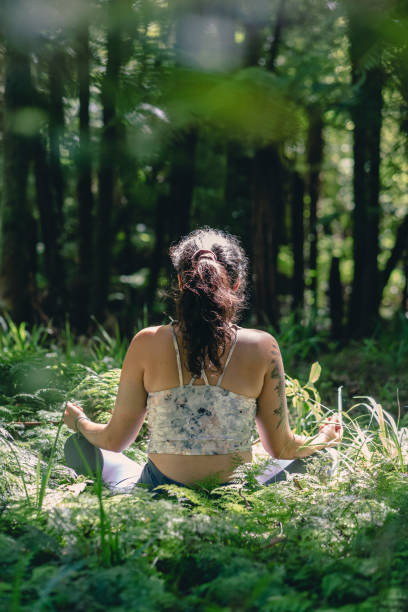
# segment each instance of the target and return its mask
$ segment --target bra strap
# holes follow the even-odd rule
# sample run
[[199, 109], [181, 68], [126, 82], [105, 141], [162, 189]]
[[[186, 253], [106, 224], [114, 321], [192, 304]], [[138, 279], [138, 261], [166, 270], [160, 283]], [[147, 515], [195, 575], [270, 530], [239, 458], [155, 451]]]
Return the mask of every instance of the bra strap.
[[208, 379], [205, 372], [204, 368], [202, 368], [201, 371], [201, 377], [202, 377], [204, 381], [207, 386], [209, 385]]
[[216, 384], [216, 386], [220, 386], [221, 383], [223, 379], [224, 375], [229, 363], [235, 348], [237, 342], [238, 330], [237, 330], [234, 341], [231, 347], [230, 351], [228, 355], [225, 363], [224, 368]]
[[175, 348], [177, 363], [179, 377], [180, 387], [183, 387], [183, 379], [181, 363], [180, 354], [176, 335], [174, 329], [173, 325], [171, 325], [172, 334], [174, 347]]
[[[207, 386], [209, 385], [208, 379], [205, 372], [203, 368], [201, 370], [201, 376]], [[188, 384], [190, 386], [192, 386], [194, 382], [197, 378], [194, 374]]]

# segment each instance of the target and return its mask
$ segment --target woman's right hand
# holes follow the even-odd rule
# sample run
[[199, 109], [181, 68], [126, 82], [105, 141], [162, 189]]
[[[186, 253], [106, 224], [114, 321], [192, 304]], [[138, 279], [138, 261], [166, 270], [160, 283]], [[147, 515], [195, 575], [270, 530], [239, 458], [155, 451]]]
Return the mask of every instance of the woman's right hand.
[[85, 416], [83, 409], [79, 405], [69, 401], [66, 404], [64, 415], [64, 422], [67, 427], [74, 431], [77, 431], [76, 423], [76, 419], [81, 416]]
[[334, 413], [334, 414], [326, 418], [321, 424], [319, 428], [319, 436], [324, 437], [327, 443], [327, 446], [333, 446], [341, 442], [343, 435], [343, 428], [342, 424], [341, 417], [338, 413]]

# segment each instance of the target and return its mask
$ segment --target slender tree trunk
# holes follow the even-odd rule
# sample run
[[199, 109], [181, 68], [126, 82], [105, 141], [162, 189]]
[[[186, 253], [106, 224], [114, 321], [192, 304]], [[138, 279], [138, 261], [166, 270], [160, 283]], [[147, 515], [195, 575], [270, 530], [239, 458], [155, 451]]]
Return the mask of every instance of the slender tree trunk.
[[54, 200], [58, 226], [58, 237], [63, 227], [63, 213], [64, 183], [60, 157], [60, 143], [61, 137], [64, 131], [64, 108], [63, 104], [64, 86], [64, 69], [65, 57], [63, 52], [58, 48], [52, 53], [49, 64], [49, 131], [50, 153], [50, 163], [51, 185]]
[[305, 186], [304, 181], [300, 174], [296, 170], [293, 174], [291, 206], [292, 211], [292, 232], [294, 263], [293, 290], [293, 307], [296, 314], [299, 315], [299, 311], [303, 308], [304, 294], [304, 198]]
[[25, 50], [19, 49], [10, 39], [6, 44], [4, 125], [4, 193], [2, 211], [2, 255], [1, 259], [2, 295], [15, 321], [34, 321], [33, 304], [36, 299], [36, 290], [35, 271], [36, 267], [35, 248], [35, 223], [27, 198], [27, 185], [30, 153], [29, 138], [15, 131], [15, 123], [19, 112], [32, 103], [32, 86], [29, 55]]
[[[0, 142], [4, 142], [4, 107], [5, 106], [4, 99], [4, 91], [3, 87], [0, 91]], [[1, 213], [3, 206], [2, 207], [3, 197], [3, 177], [0, 173], [0, 275], [1, 273], [1, 252], [2, 238], [1, 221], [2, 217]], [[4, 59], [0, 64], [0, 82], [5, 84], [5, 74]], [[4, 40], [2, 35], [0, 33], [0, 44], [4, 45]]]
[[166, 231], [166, 211], [168, 204], [167, 198], [163, 193], [158, 196], [156, 207], [156, 214], [154, 234], [155, 234], [155, 244], [152, 256], [147, 294], [147, 303], [149, 310], [152, 308], [156, 294], [161, 266], [162, 266]]
[[[385, 265], [384, 269], [380, 274], [380, 283], [378, 295], [378, 307], [380, 305], [383, 293], [393, 271], [401, 259], [403, 259], [404, 270], [407, 271], [408, 251], [408, 213], [399, 225], [396, 235], [396, 240]], [[399, 91], [402, 97], [402, 102], [400, 108], [400, 128], [405, 137], [405, 148], [406, 156], [408, 153], [408, 49], [406, 45], [405, 48], [402, 48], [394, 59], [393, 64], [393, 69], [398, 80]], [[405, 286], [403, 302], [408, 311], [408, 304], [406, 304], [406, 299], [407, 283]], [[406, 279], [408, 284], [407, 274]]]
[[195, 129], [189, 129], [186, 131], [180, 132], [175, 136], [171, 150], [172, 163], [170, 177], [170, 191], [168, 209], [167, 214], [171, 211], [170, 238], [174, 240], [187, 233], [190, 228], [190, 216], [195, 180], [195, 161], [196, 149], [198, 137]]
[[54, 319], [54, 323], [61, 320], [65, 304], [64, 300], [63, 267], [61, 255], [59, 250], [58, 239], [61, 229], [58, 223], [58, 214], [55, 208], [54, 198], [52, 193], [50, 168], [45, 141], [41, 135], [37, 133], [32, 142], [32, 151], [36, 189], [38, 211], [39, 211], [41, 234], [44, 245], [45, 273], [47, 280], [47, 297], [43, 305], [46, 314]]
[[403, 256], [404, 251], [408, 249], [408, 213], [398, 228], [395, 243], [386, 263], [384, 270], [380, 275], [380, 290], [378, 295], [379, 303], [384, 290], [394, 269]]
[[[278, 281], [277, 263], [279, 248], [281, 244], [285, 203], [283, 190], [284, 169], [277, 145], [272, 144], [256, 151], [254, 159], [252, 209], [253, 259], [253, 280], [254, 286], [256, 319], [258, 324], [264, 325], [269, 323], [277, 327], [279, 320]], [[267, 63], [267, 69], [273, 72], [276, 68], [276, 61], [280, 44], [284, 19], [284, 10], [285, 0], [280, 0], [277, 11], [274, 32]], [[249, 29], [252, 39], [247, 49], [251, 53], [249, 60], [253, 64], [258, 62], [262, 41], [259, 30]]]
[[403, 258], [403, 268], [405, 280], [405, 282], [402, 299], [402, 313], [406, 316], [408, 316], [408, 247]]
[[78, 294], [75, 300], [75, 323], [78, 331], [86, 331], [88, 326], [90, 310], [90, 288], [92, 284], [93, 241], [92, 224], [92, 215], [94, 204], [92, 189], [92, 178], [90, 128], [89, 113], [90, 91], [90, 66], [89, 27], [88, 23], [83, 23], [77, 32], [76, 41], [76, 57], [79, 92], [79, 146], [77, 158], [77, 190], [79, 209], [79, 259]]
[[329, 302], [331, 326], [331, 334], [334, 339], [341, 339], [343, 335], [343, 314], [344, 310], [343, 297], [343, 292], [340, 274], [340, 258], [333, 256], [331, 261], [329, 285]]
[[318, 246], [317, 219], [318, 203], [320, 191], [320, 177], [323, 155], [323, 120], [320, 108], [312, 108], [309, 114], [309, 126], [307, 140], [308, 189], [309, 201], [309, 263], [310, 287], [313, 298], [313, 308], [316, 313], [317, 307], [317, 294], [318, 290], [317, 281], [317, 262]]
[[[405, 258], [408, 252], [408, 214], [405, 215], [397, 230], [395, 243], [386, 262], [384, 270], [380, 274], [380, 279], [378, 297], [378, 308], [381, 302], [382, 295], [393, 271], [403, 256], [405, 250]], [[408, 71], [405, 63], [402, 69], [400, 90], [404, 100], [404, 104], [401, 109], [401, 119], [400, 121], [401, 129], [405, 136], [406, 140], [406, 150], [408, 153], [408, 85], [403, 76], [408, 77]], [[408, 52], [405, 57], [408, 59]]]
[[355, 89], [355, 98], [351, 113], [354, 124], [354, 170], [353, 181], [354, 203], [353, 249], [354, 271], [349, 313], [349, 332], [355, 336], [360, 336], [371, 332], [378, 316], [379, 274], [377, 259], [379, 251], [379, 232], [380, 210], [379, 198], [380, 138], [382, 122], [382, 108], [383, 104], [382, 91], [384, 76], [381, 68], [374, 67], [366, 70], [360, 67], [361, 62], [373, 43], [372, 33], [367, 28], [359, 13], [351, 12], [349, 18], [350, 53], [352, 68], [352, 78]]
[[277, 261], [282, 232], [284, 203], [283, 194], [284, 170], [276, 145], [257, 150], [254, 159], [253, 190], [253, 267], [255, 298], [255, 306], [257, 321], [260, 325], [273, 324], [276, 328], [279, 318]]
[[46, 143], [42, 134], [38, 133], [32, 138], [32, 157], [34, 164], [35, 181], [42, 239], [45, 247], [45, 273], [47, 280], [47, 297], [42, 305], [47, 315], [52, 317], [55, 323], [62, 319], [63, 313], [66, 307], [65, 289], [64, 282], [65, 278], [63, 261], [60, 250], [61, 233], [63, 228], [62, 214], [63, 206], [63, 184], [60, 157], [60, 138], [64, 127], [61, 53], [57, 52], [51, 56], [49, 64], [49, 88], [50, 92], [48, 105], [50, 150], [48, 154]]
[[121, 34], [118, 22], [118, 16], [117, 12], [120, 4], [117, 0], [110, 0], [108, 8], [107, 63], [106, 71], [103, 79], [101, 97], [103, 109], [103, 128], [100, 147], [100, 159], [98, 176], [99, 188], [95, 225], [96, 237], [95, 235], [94, 280], [93, 311], [98, 319], [104, 317], [108, 294], [111, 264], [112, 228], [112, 219], [118, 150], [116, 146], [117, 138], [117, 126], [116, 107], [121, 59]]
[[[228, 224], [232, 227], [234, 231], [240, 232], [242, 227], [251, 228], [251, 216], [252, 212], [251, 207], [252, 187], [250, 178], [253, 164], [253, 160], [244, 152], [244, 146], [237, 145], [237, 143], [228, 143], [226, 147], [226, 175], [224, 195], [225, 208], [228, 212], [229, 216]], [[242, 242], [245, 250], [250, 254], [252, 247], [252, 238], [250, 232], [245, 232], [242, 236]], [[235, 223], [237, 223], [237, 230], [234, 229], [234, 221], [232, 215], [233, 212], [238, 213]]]
[[155, 231], [155, 245], [152, 255], [147, 294], [148, 305], [152, 306], [155, 299], [160, 271], [164, 266], [170, 276], [171, 268], [169, 259], [164, 260], [164, 246], [166, 242], [176, 241], [189, 232], [191, 211], [195, 181], [195, 163], [197, 140], [197, 132], [193, 128], [183, 132], [179, 132], [174, 136], [169, 155], [172, 160], [169, 181], [169, 195], [161, 194], [157, 198], [156, 208]]

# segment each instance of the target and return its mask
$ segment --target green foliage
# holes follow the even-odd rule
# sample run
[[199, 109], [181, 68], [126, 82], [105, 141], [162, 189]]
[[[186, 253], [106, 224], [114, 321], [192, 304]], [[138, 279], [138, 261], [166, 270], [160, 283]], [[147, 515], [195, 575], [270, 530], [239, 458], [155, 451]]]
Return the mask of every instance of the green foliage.
[[252, 145], [264, 146], [274, 141], [294, 140], [300, 128], [299, 112], [294, 103], [290, 100], [287, 80], [278, 78], [275, 74], [253, 67], [244, 69], [231, 75], [213, 74], [183, 70], [172, 71], [168, 84], [164, 91], [166, 105], [173, 123], [178, 127], [183, 127], [193, 122], [212, 122], [227, 138], [242, 140]]
[[85, 411], [91, 419], [97, 422], [107, 422], [113, 409], [118, 389], [120, 374], [120, 369], [115, 369], [99, 374], [94, 373], [88, 374], [72, 392], [72, 401], [77, 401]]
[[[306, 384], [303, 387], [298, 380], [286, 375], [286, 397], [291, 400], [292, 408], [294, 413], [294, 417], [297, 427], [302, 427], [302, 430], [306, 429], [306, 419], [311, 416], [320, 421], [323, 415], [321, 404], [320, 397], [314, 383], [318, 381], [321, 371], [321, 365], [316, 361], [311, 367], [309, 378]], [[310, 430], [310, 421], [308, 424]]]
[[[60, 421], [63, 395], [78, 400], [94, 419], [110, 418], [121, 370], [117, 369], [96, 371], [89, 366], [95, 356], [90, 350], [87, 363], [62, 362], [63, 354], [52, 357], [23, 356], [20, 364], [12, 351], [5, 357], [3, 397], [8, 402], [0, 435], [0, 605], [5, 609], [33, 610], [56, 609], [135, 609], [149, 612], [165, 610], [242, 610], [310, 612], [332, 609], [369, 610], [378, 609], [405, 610], [408, 599], [406, 595], [408, 532], [408, 505], [406, 487], [408, 442], [404, 428], [372, 398], [363, 398], [360, 404], [344, 402], [345, 437], [340, 448], [309, 457], [306, 474], [288, 474], [287, 479], [268, 487], [259, 487], [254, 475], [262, 469], [262, 462], [237, 469], [235, 481], [226, 488], [207, 482], [196, 488], [162, 487], [157, 498], [141, 487], [119, 494], [110, 493], [97, 478], [96, 483], [73, 477], [72, 472], [62, 464], [62, 445], [67, 433], [64, 427], [58, 437], [58, 425], [46, 424], [46, 420]], [[287, 392], [294, 428], [312, 430], [325, 412], [316, 385], [324, 371], [317, 362], [307, 368], [304, 385], [297, 378], [287, 376]], [[8, 427], [7, 421], [23, 420], [24, 415], [43, 421], [42, 427], [26, 428]], [[33, 384], [36, 379], [26, 374], [34, 368], [38, 375], [41, 363], [47, 374], [49, 386]], [[144, 457], [145, 441], [143, 435], [128, 453], [140, 461]], [[70, 350], [76, 355], [79, 348], [73, 343]], [[22, 391], [29, 384], [30, 393]]]

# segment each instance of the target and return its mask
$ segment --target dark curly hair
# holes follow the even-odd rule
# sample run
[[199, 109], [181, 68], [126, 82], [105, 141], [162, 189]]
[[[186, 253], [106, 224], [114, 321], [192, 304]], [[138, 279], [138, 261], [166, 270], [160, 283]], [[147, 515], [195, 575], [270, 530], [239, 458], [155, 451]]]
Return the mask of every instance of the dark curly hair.
[[248, 260], [238, 238], [220, 230], [205, 227], [194, 231], [183, 238], [169, 250], [172, 263], [181, 279], [181, 288], [176, 294], [176, 314], [183, 337], [183, 345], [187, 354], [188, 368], [193, 375], [200, 376], [202, 367], [207, 359], [220, 371], [220, 357], [224, 354], [227, 343], [234, 336], [230, 325], [236, 322], [239, 314], [245, 305]]

